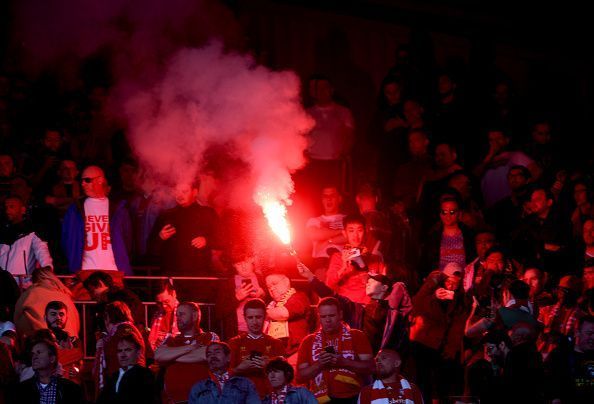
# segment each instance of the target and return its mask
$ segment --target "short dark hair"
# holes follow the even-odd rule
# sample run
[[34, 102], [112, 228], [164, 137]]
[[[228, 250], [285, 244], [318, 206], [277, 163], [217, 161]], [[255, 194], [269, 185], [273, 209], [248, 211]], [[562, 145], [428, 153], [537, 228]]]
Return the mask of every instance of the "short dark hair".
[[231, 351], [231, 350], [228, 344], [224, 342], [218, 341], [211, 341], [207, 346], [207, 348], [213, 346], [217, 345], [222, 347], [225, 354], [226, 355], [230, 355]]
[[30, 347], [30, 351], [28, 352], [30, 357], [32, 356], [32, 351], [35, 345], [42, 344], [46, 346], [48, 350], [50, 355], [56, 358], [56, 359], [53, 365], [54, 369], [58, 366], [59, 356], [59, 351], [57, 343], [53, 340], [48, 338], [37, 338], [32, 341], [32, 343]]
[[93, 273], [83, 281], [83, 286], [88, 290], [94, 289], [99, 287], [101, 282], [102, 283], [109, 288], [113, 288], [113, 278], [105, 271], [97, 271]]
[[505, 261], [506, 260], [508, 259], [508, 253], [506, 249], [500, 245], [495, 244], [485, 252], [485, 258], [486, 258], [493, 254], [498, 253], [502, 254]]
[[334, 297], [325, 297], [318, 302], [317, 306], [318, 310], [321, 306], [335, 306], [339, 312], [342, 310], [339, 300]]
[[332, 85], [332, 82], [329, 76], [326, 75], [321, 73], [314, 73], [308, 78], [308, 82], [315, 81], [326, 81]]
[[362, 215], [358, 214], [349, 214], [343, 218], [343, 226], [346, 230], [346, 228], [348, 224], [357, 223], [362, 224], [365, 229], [366, 222], [365, 218]]
[[553, 195], [551, 190], [543, 184], [536, 183], [531, 185], [529, 194], [529, 198], [531, 198], [534, 193], [538, 191], [543, 191], [545, 194], [547, 200], [549, 199], [554, 201], [554, 195]]
[[522, 281], [517, 279], [515, 279], [508, 284], [507, 289], [512, 296], [516, 299], [528, 299], [529, 297], [530, 289], [529, 285]]
[[266, 312], [266, 305], [262, 299], [257, 298], [253, 298], [253, 299], [248, 300], [245, 304], [243, 308], [243, 312], [245, 316], [245, 312], [246, 314], [247, 309], [260, 309]]
[[170, 278], [166, 279], [163, 279], [159, 280], [158, 285], [157, 283], [156, 295], [160, 294], [164, 292], [172, 293], [175, 292], [175, 288]]
[[114, 324], [124, 322], [133, 322], [132, 315], [130, 309], [127, 304], [121, 301], [113, 301], [115, 302], [108, 303], [105, 307], [105, 315], [109, 317], [110, 323]]
[[506, 332], [502, 330], [491, 330], [483, 337], [482, 342], [483, 344], [488, 343], [498, 345], [503, 341], [507, 347], [511, 347], [512, 343], [510, 338]]
[[270, 373], [272, 371], [281, 371], [284, 373], [287, 384], [291, 382], [294, 378], [294, 370], [292, 366], [288, 362], [285, 358], [279, 356], [271, 360], [268, 363], [265, 368], [266, 374]]
[[136, 333], [130, 330], [126, 330], [122, 335], [118, 337], [117, 342], [118, 343], [124, 341], [128, 342], [132, 344], [138, 349], [142, 351], [145, 349], [144, 341], [142, 339], [139, 334]]
[[64, 310], [68, 313], [68, 309], [65, 303], [61, 301], [51, 301], [46, 305], [45, 309], [45, 313], [47, 316], [48, 311], [51, 310]]

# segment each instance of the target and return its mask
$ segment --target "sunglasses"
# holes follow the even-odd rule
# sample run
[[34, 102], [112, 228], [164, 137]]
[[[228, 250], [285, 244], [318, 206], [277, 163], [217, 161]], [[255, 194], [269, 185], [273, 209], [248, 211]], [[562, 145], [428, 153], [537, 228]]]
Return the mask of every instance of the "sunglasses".
[[91, 183], [94, 179], [99, 178], [102, 176], [97, 176], [95, 177], [87, 177], [81, 178], [81, 180], [83, 183], [87, 183], [87, 184]]
[[441, 210], [441, 215], [453, 215], [457, 214], [458, 210]]

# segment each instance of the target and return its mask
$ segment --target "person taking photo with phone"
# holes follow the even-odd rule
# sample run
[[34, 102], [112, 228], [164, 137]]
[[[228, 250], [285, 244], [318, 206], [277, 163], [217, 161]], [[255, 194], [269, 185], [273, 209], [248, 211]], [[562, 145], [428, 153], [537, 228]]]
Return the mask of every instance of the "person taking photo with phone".
[[270, 359], [279, 356], [284, 356], [285, 352], [284, 343], [280, 340], [267, 335], [263, 331], [266, 317], [266, 304], [260, 299], [249, 299], [243, 306], [243, 314], [244, 320], [248, 327], [248, 332], [242, 332], [228, 341], [231, 352], [231, 359], [230, 368], [234, 375], [245, 377], [251, 380], [254, 384], [261, 398], [272, 392], [266, 374], [265, 369]]
[[365, 380], [375, 368], [371, 346], [367, 337], [362, 331], [350, 328], [347, 324], [342, 321], [342, 314], [339, 301], [331, 296], [319, 301], [317, 308], [320, 325], [320, 329], [316, 332], [307, 336], [303, 341], [298, 352], [297, 367], [299, 378], [302, 382], [308, 384], [308, 388], [320, 402], [327, 402], [356, 403], [361, 389], [365, 385]]

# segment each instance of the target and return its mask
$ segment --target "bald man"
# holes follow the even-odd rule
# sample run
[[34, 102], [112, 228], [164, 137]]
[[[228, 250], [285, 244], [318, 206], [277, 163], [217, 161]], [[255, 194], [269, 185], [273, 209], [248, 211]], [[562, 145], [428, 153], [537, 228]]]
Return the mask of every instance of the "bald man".
[[68, 209], [64, 218], [62, 233], [62, 245], [68, 260], [70, 272], [77, 272], [81, 270], [104, 270], [121, 271], [128, 275], [132, 274], [128, 256], [131, 241], [131, 221], [124, 200], [116, 204], [108, 199], [109, 186], [103, 170], [97, 166], [88, 166], [82, 171], [81, 180], [84, 197], [74, 202]]
[[372, 384], [363, 388], [359, 396], [358, 403], [362, 404], [379, 403], [392, 403], [403, 402], [417, 404], [422, 404], [423, 400], [422, 395], [418, 387], [407, 380], [400, 374], [400, 367], [402, 362], [399, 353], [391, 349], [383, 349], [378, 352], [375, 359], [377, 380]]

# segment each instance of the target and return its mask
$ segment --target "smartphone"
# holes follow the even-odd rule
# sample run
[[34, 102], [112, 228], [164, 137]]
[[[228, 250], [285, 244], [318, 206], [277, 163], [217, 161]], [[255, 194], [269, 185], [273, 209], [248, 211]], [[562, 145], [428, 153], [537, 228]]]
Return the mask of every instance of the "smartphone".
[[335, 350], [334, 346], [333, 346], [329, 345], [331, 346], [326, 346], [324, 349], [325, 352], [332, 354], [336, 354], [336, 350]]
[[257, 351], [251, 351], [250, 355], [250, 359], [253, 359], [257, 357], [261, 357], [262, 356], [261, 352]]

